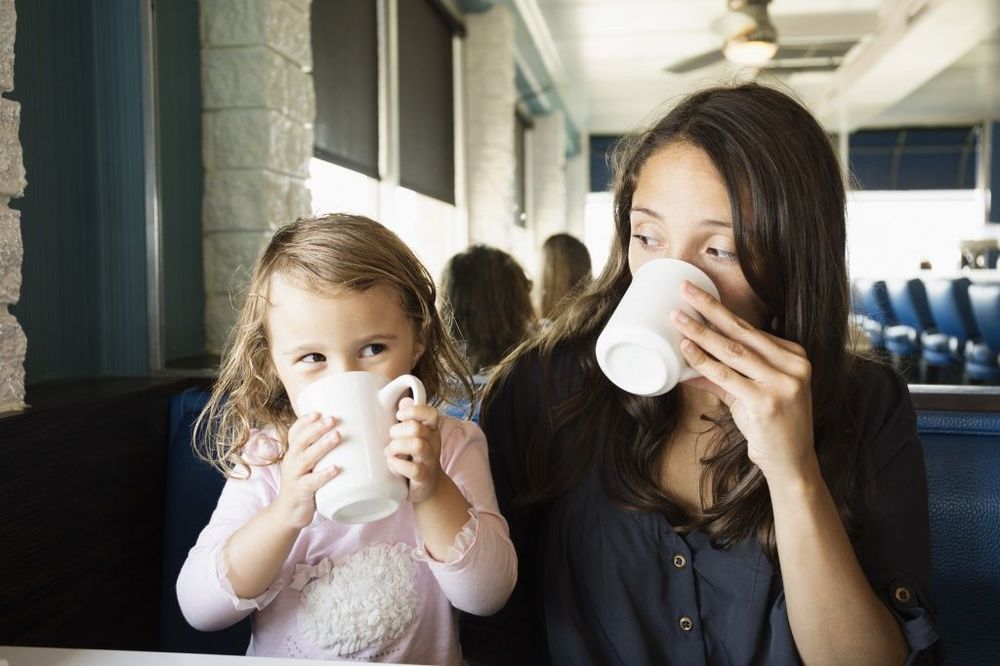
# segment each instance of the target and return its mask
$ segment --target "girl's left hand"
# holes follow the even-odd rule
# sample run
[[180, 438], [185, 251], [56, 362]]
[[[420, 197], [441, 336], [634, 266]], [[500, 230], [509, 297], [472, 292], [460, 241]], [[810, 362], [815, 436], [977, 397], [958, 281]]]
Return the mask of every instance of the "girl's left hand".
[[799, 345], [755, 328], [733, 313], [707, 292], [685, 281], [682, 291], [685, 301], [704, 317], [710, 326], [692, 319], [676, 309], [670, 316], [686, 339], [682, 341], [681, 350], [688, 363], [703, 375], [685, 383], [716, 395], [728, 406], [736, 425], [747, 439], [748, 455], [770, 481], [777, 477], [799, 477], [816, 463], [812, 417], [811, 366], [804, 349]]
[[400, 403], [396, 416], [400, 422], [390, 428], [391, 440], [385, 450], [389, 469], [409, 479], [409, 500], [414, 503], [420, 503], [432, 497], [436, 491], [443, 472], [440, 465], [440, 455], [441, 445], [439, 429], [439, 412], [431, 405], [415, 405], [411, 398], [404, 398]]

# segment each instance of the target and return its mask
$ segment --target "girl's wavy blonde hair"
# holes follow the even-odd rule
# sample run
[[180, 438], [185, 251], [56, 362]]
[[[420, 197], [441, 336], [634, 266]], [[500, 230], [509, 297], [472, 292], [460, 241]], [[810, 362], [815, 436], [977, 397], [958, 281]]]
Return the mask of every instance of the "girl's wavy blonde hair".
[[210, 398], [194, 425], [194, 445], [200, 456], [231, 478], [243, 477], [249, 463], [241, 456], [252, 430], [272, 426], [280, 433], [280, 453], [266, 465], [281, 460], [287, 448], [287, 430], [296, 417], [272, 363], [267, 326], [268, 289], [272, 275], [279, 274], [316, 293], [332, 294], [343, 289], [362, 293], [376, 285], [388, 285], [397, 291], [401, 305], [425, 349], [412, 372], [424, 383], [430, 404], [461, 397], [471, 401], [473, 393], [470, 368], [455, 345], [435, 307], [436, 289], [430, 273], [396, 234], [369, 218], [342, 213], [298, 220], [279, 229], [258, 255], [244, 293], [237, 320], [226, 344], [218, 378], [213, 387]]

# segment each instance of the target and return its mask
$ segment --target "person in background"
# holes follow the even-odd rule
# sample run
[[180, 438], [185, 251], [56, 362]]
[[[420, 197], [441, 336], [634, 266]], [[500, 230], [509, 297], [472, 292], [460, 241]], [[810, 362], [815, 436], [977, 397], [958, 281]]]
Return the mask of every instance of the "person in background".
[[[248, 655], [459, 665], [462, 659], [457, 635], [458, 613], [491, 614], [505, 603], [516, 579], [516, 558], [503, 517], [499, 513], [487, 461], [487, 444], [477, 425], [441, 416], [433, 405], [457, 386], [469, 371], [437, 314], [433, 278], [395, 234], [373, 220], [348, 214], [300, 220], [279, 229], [258, 257], [209, 402], [196, 424], [196, 440], [205, 443], [204, 455], [228, 477], [216, 509], [189, 554], [177, 581], [178, 602], [187, 622], [203, 631], [222, 629], [252, 614], [253, 626]], [[415, 405], [410, 397], [401, 401], [385, 452], [388, 469], [408, 479], [408, 502], [390, 516], [365, 525], [334, 522], [316, 513], [315, 491], [326, 483], [339, 483], [337, 466], [315, 471], [316, 462], [341, 442], [335, 415], [296, 414], [292, 407], [303, 388], [320, 378], [351, 371], [375, 372], [389, 379], [411, 372], [423, 382], [430, 405]]]
[[[804, 107], [780, 91], [753, 83], [702, 90], [687, 97], [652, 126], [618, 144], [614, 159], [614, 234], [608, 264], [595, 282], [559, 312], [543, 334], [516, 349], [494, 372], [483, 399], [481, 422], [490, 442], [491, 470], [521, 563], [518, 586], [502, 612], [462, 628], [467, 658], [489, 663], [623, 664], [909, 664], [936, 661], [938, 639], [929, 592], [930, 548], [927, 487], [915, 415], [906, 384], [892, 369], [864, 359], [849, 347], [844, 178], [826, 132]], [[683, 358], [701, 374], [659, 397], [626, 394], [603, 375], [595, 359], [595, 342], [640, 266], [659, 258], [679, 259], [703, 269], [719, 289], [719, 300], [687, 282], [682, 298], [708, 322], [700, 323], [677, 310], [661, 314], [680, 333]]]
[[558, 304], [568, 295], [578, 293], [587, 287], [592, 280], [590, 255], [585, 245], [575, 237], [565, 232], [550, 236], [543, 244], [542, 252], [539, 306], [539, 316], [544, 321], [548, 321], [553, 315]]
[[[445, 266], [441, 280], [440, 310], [452, 336], [462, 344], [467, 359], [474, 373], [473, 382], [478, 388], [485, 383], [489, 370], [535, 329], [536, 320], [531, 301], [531, 283], [520, 264], [509, 254], [496, 248], [484, 245], [474, 245], [452, 257]], [[461, 402], [445, 407], [445, 412], [454, 416], [469, 416], [475, 420], [478, 416], [478, 400], [471, 405]]]

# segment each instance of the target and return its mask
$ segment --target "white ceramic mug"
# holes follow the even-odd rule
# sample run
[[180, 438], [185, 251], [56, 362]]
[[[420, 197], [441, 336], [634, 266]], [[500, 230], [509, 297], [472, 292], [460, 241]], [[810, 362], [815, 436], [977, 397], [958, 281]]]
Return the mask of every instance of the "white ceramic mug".
[[695, 319], [703, 321], [702, 317], [684, 301], [681, 292], [682, 282], [686, 280], [718, 298], [719, 292], [707, 274], [692, 264], [677, 259], [656, 259], [643, 264], [633, 275], [632, 282], [597, 340], [596, 354], [599, 367], [613, 383], [624, 390], [637, 395], [652, 396], [668, 393], [679, 382], [699, 376], [698, 372], [689, 366], [680, 351], [681, 334], [670, 320], [671, 310], [679, 309]]
[[323, 457], [314, 468], [318, 471], [336, 464], [342, 471], [316, 491], [315, 498], [318, 513], [330, 519], [345, 523], [366, 523], [382, 519], [394, 513], [407, 498], [408, 488], [405, 478], [391, 472], [386, 463], [384, 450], [390, 439], [389, 430], [397, 421], [395, 417], [399, 402], [407, 390], [411, 391], [416, 404], [426, 403], [425, 390], [421, 380], [411, 375], [403, 375], [391, 380], [374, 373], [359, 371], [334, 374], [320, 379], [305, 387], [297, 398], [296, 413], [300, 416], [314, 412], [337, 418], [336, 430], [341, 434], [341, 442]]

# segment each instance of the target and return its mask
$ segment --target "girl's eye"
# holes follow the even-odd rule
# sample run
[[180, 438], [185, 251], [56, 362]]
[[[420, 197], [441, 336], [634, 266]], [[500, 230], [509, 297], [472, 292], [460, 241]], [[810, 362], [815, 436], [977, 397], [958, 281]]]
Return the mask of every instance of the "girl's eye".
[[373, 357], [385, 351], [387, 345], [379, 343], [373, 343], [364, 346], [361, 350], [361, 357], [366, 358]]
[[310, 353], [300, 358], [300, 362], [311, 363], [321, 363], [326, 361], [326, 357], [322, 354], [316, 353]]

